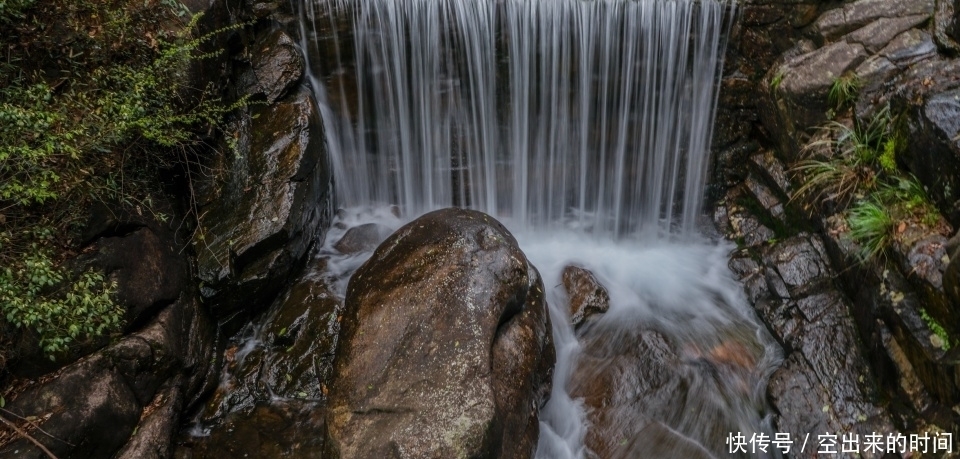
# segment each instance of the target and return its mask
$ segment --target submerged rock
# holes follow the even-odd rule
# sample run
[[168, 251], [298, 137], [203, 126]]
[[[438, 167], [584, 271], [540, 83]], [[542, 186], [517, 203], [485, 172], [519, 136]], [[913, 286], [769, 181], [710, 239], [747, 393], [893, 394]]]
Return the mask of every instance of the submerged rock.
[[[760, 377], [756, 367], [762, 349], [740, 342], [753, 331], [745, 328], [708, 347], [689, 342], [682, 350], [665, 334], [642, 325], [618, 331], [601, 321], [587, 326], [581, 341], [582, 351], [571, 379], [570, 395], [584, 400], [590, 427], [584, 440], [591, 453], [587, 456], [605, 459], [647, 457], [702, 458], [719, 457], [722, 453], [726, 432], [746, 431], [751, 426], [739, 424], [745, 418], [758, 426], [760, 407], [741, 403], [744, 398], [749, 398]], [[697, 413], [696, 419], [689, 416], [691, 412]]]
[[323, 437], [322, 433], [324, 424], [322, 404], [302, 401], [292, 401], [287, 403], [277, 404], [259, 404], [251, 409], [229, 414], [220, 425], [213, 429], [207, 437], [201, 437], [188, 448], [178, 450], [176, 458], [232, 459], [244, 457], [262, 459], [297, 458], [322, 458]]
[[350, 280], [329, 400], [327, 457], [446, 458], [456, 457], [491, 458], [531, 457], [537, 442], [539, 410], [549, 393], [554, 354], [550, 324], [539, 274], [519, 249], [512, 235], [500, 224], [483, 213], [459, 209], [448, 209], [429, 213], [401, 228], [383, 243]]

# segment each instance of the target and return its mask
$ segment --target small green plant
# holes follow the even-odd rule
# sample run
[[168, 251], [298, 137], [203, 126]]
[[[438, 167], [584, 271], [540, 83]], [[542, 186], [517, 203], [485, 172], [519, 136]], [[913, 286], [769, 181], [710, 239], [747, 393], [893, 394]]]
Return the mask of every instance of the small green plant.
[[841, 124], [839, 130], [837, 142], [844, 154], [855, 156], [859, 160], [872, 165], [876, 162], [883, 144], [888, 139], [890, 120], [890, 114], [889, 107], [885, 107], [874, 115], [866, 125], [860, 123], [851, 128]]
[[884, 183], [879, 187], [875, 195], [880, 201], [892, 205], [900, 205], [907, 210], [913, 210], [928, 204], [929, 202], [926, 192], [917, 180], [911, 176], [894, 176], [891, 180]]
[[951, 347], [951, 340], [946, 330], [937, 320], [930, 316], [924, 308], [920, 308], [921, 317], [927, 325], [930, 330], [939, 340], [941, 345], [940, 347], [945, 351], [949, 351]]
[[783, 68], [780, 68], [776, 73], [771, 80], [770, 85], [771, 89], [775, 91], [777, 90], [782, 82], [785, 75], [785, 72]]
[[793, 198], [815, 191], [819, 192], [817, 197], [845, 203], [855, 194], [871, 191], [875, 186], [877, 174], [873, 168], [881, 155], [879, 151], [887, 140], [889, 136], [890, 113], [888, 107], [884, 107], [868, 122], [850, 126], [833, 120], [822, 128], [823, 134], [820, 139], [810, 143], [803, 150], [809, 154], [816, 152], [826, 159], [808, 159], [800, 161], [790, 169], [801, 175], [803, 184], [794, 193]]
[[932, 227], [940, 220], [940, 214], [929, 198], [924, 188], [915, 177], [897, 175], [887, 180], [876, 191], [875, 196], [878, 200], [894, 210], [901, 218], [908, 218], [913, 215], [926, 225]]
[[885, 251], [892, 239], [894, 221], [888, 210], [883, 204], [871, 199], [858, 202], [848, 213], [847, 220], [850, 230], [849, 236], [860, 245], [861, 249], [859, 254], [862, 261], [871, 259], [881, 254]]
[[859, 94], [861, 84], [858, 77], [855, 74], [849, 73], [834, 79], [828, 94], [828, 102], [831, 107], [838, 111], [855, 101]]

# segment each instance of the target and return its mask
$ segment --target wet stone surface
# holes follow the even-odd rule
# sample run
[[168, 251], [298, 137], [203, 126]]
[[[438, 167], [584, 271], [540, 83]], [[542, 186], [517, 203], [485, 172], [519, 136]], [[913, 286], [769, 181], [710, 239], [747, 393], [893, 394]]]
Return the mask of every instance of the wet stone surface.
[[548, 396], [554, 359], [551, 330], [539, 274], [527, 261], [511, 234], [490, 216], [474, 211], [448, 209], [427, 214], [396, 231], [350, 279], [329, 400], [325, 457], [476, 457], [530, 457], [538, 439], [538, 412]]
[[[319, 403], [325, 400], [339, 329], [342, 301], [330, 288], [324, 276], [325, 264], [322, 259], [311, 263], [303, 275], [280, 297], [263, 318], [239, 335], [225, 350], [225, 366], [220, 385], [205, 406], [197, 421], [197, 429], [223, 428], [225, 417], [233, 416], [233, 425], [239, 424], [244, 417], [233, 413], [249, 413], [254, 406], [271, 403], [280, 407], [288, 403]], [[190, 440], [197, 445], [204, 440]]]
[[592, 316], [606, 312], [609, 308], [610, 297], [606, 289], [590, 271], [579, 266], [569, 265], [562, 271], [562, 284], [569, 298], [571, 321], [574, 327], [579, 327]]
[[203, 283], [201, 291], [219, 318], [239, 310], [249, 314], [265, 310], [274, 296], [282, 289], [284, 280], [301, 264], [313, 243], [323, 234], [332, 216], [332, 173], [324, 144], [323, 129], [313, 96], [306, 87], [301, 86], [287, 97], [270, 106], [255, 106], [255, 116], [244, 117], [237, 125], [238, 142], [236, 155], [223, 155], [221, 167], [226, 175], [203, 185], [198, 193], [201, 218], [196, 241], [198, 276]]
[[[722, 448], [728, 432], [753, 432], [764, 408], [761, 399], [752, 399], [752, 391], [762, 377], [757, 367], [763, 352], [749, 326], [731, 325], [720, 340], [711, 345], [688, 343], [682, 345], [662, 332], [643, 324], [636, 324], [624, 329], [601, 319], [587, 323], [579, 332], [582, 353], [577, 360], [570, 384], [570, 395], [582, 399], [587, 409], [588, 428], [585, 441], [591, 457], [603, 458], [670, 457], [708, 458], [713, 457], [739, 457]], [[694, 421], [687, 416], [691, 412], [698, 413]]]
[[385, 239], [394, 231], [383, 225], [375, 223], [367, 223], [349, 229], [339, 241], [334, 244], [335, 249], [344, 254], [349, 254], [372, 251]]
[[[742, 250], [732, 258], [730, 267], [742, 280], [748, 295], [761, 317], [785, 351], [785, 361], [771, 376], [767, 389], [775, 414], [774, 421], [776, 432], [789, 432], [792, 438], [802, 438], [809, 432], [851, 432], [863, 435], [875, 432], [895, 432], [889, 409], [881, 403], [875, 378], [863, 353], [857, 328], [850, 311], [850, 303], [833, 285], [835, 275], [829, 266], [823, 244], [814, 236], [803, 233], [771, 245]], [[812, 454], [801, 457], [817, 457]]]

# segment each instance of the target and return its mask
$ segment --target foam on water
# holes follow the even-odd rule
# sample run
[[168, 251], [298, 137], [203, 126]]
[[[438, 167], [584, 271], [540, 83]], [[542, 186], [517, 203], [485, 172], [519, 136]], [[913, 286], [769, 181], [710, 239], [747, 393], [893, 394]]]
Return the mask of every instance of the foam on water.
[[[610, 297], [610, 310], [601, 316], [598, 326], [608, 330], [607, 338], [616, 347], [617, 331], [641, 326], [661, 330], [681, 347], [709, 348], [724, 340], [735, 325], [742, 324], [745, 330], [752, 330], [753, 336], [737, 337], [765, 349], [756, 370], [758, 383], [764, 382], [779, 359], [778, 349], [758, 323], [744, 296], [742, 288], [727, 269], [728, 256], [733, 247], [726, 243], [694, 238], [680, 240], [634, 239], [620, 240], [588, 238], [573, 232], [534, 233], [521, 230], [514, 233], [527, 256], [541, 272], [547, 290], [558, 357], [552, 397], [541, 415], [541, 433], [537, 458], [584, 458], [585, 412], [581, 401], [569, 398], [567, 387], [580, 347], [570, 323], [568, 298], [559, 284], [563, 267], [573, 264], [589, 269], [608, 290]], [[764, 429], [757, 410], [745, 409], [738, 421], [745, 431], [758, 432]], [[741, 402], [748, 407], [763, 406], [763, 386], [750, 390]], [[690, 423], [709, 422], [692, 412]]]

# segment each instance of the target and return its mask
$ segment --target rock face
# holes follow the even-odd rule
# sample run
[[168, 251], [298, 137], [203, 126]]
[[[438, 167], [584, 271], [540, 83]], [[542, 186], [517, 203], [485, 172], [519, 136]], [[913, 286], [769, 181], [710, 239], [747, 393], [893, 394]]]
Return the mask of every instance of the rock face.
[[459, 209], [448, 209], [430, 213], [401, 228], [383, 243], [350, 280], [329, 401], [327, 457], [442, 458], [499, 458], [530, 457], [537, 443], [539, 407], [543, 405], [549, 392], [554, 355], [550, 325], [539, 274], [523, 255], [512, 236], [502, 225], [483, 213]]
[[775, 337], [788, 354], [784, 363], [771, 377], [769, 384], [770, 401], [778, 413], [775, 420], [778, 432], [790, 432], [792, 437], [803, 435], [808, 431], [857, 432], [863, 435], [876, 431], [893, 431], [889, 412], [879, 402], [875, 378], [859, 345], [859, 337], [849, 302], [830, 284], [834, 274], [829, 266], [822, 242], [805, 234], [801, 234], [772, 246], [760, 248], [760, 263], [746, 257], [735, 259], [731, 267], [742, 277], [762, 319], [769, 325]]
[[244, 117], [237, 128], [239, 136], [236, 155], [222, 155], [227, 176], [212, 183], [201, 193], [200, 226], [197, 244], [199, 277], [203, 283], [202, 294], [212, 302], [215, 315], [223, 316], [238, 309], [250, 310], [265, 309], [272, 295], [280, 291], [279, 281], [286, 278], [302, 261], [307, 251], [328, 224], [331, 215], [332, 175], [325, 149], [322, 126], [313, 96], [306, 87], [302, 86], [286, 98], [270, 106], [255, 106], [253, 116]]
[[127, 312], [125, 317], [128, 327], [140, 326], [149, 315], [156, 313], [157, 309], [175, 302], [186, 289], [188, 282], [188, 271], [185, 259], [177, 253], [178, 248], [171, 243], [172, 238], [161, 238], [150, 228], [144, 227], [124, 236], [103, 238], [96, 242], [94, 248], [98, 252], [93, 256], [92, 265], [102, 268], [109, 278], [117, 283], [118, 289], [114, 300], [126, 307]]
[[920, 0], [913, 2], [901, 2], [886, 0], [859, 0], [829, 11], [818, 18], [814, 25], [815, 29], [821, 34], [824, 39], [834, 39], [877, 20], [881, 20], [885, 18], [899, 18], [922, 14], [928, 17], [934, 12], [935, 0]]
[[243, 73], [238, 84], [243, 93], [263, 96], [268, 104], [272, 104], [283, 97], [303, 79], [305, 65], [303, 57], [293, 39], [279, 28], [271, 32], [261, 34], [252, 47], [250, 54], [249, 71]]
[[[211, 427], [220, 441], [231, 440], [232, 435], [221, 421], [230, 416], [229, 424], [236, 427], [257, 416], [246, 418], [254, 407], [273, 403], [276, 407], [267, 410], [278, 414], [288, 410], [280, 405], [291, 403], [303, 405], [324, 402], [336, 346], [343, 303], [331, 290], [323, 276], [326, 264], [321, 261], [311, 263], [303, 275], [273, 304], [264, 317], [252, 326], [253, 332], [241, 336], [242, 340], [231, 343], [225, 351], [225, 370], [219, 386], [199, 416], [199, 422], [206, 428]], [[191, 440], [193, 449], [209, 449], [210, 438], [202, 437]], [[315, 432], [291, 432], [291, 435], [323, 436]]]
[[903, 159], [917, 177], [929, 190], [930, 197], [934, 199], [954, 227], [960, 227], [960, 59], [951, 61], [937, 62], [917, 66], [898, 81], [901, 91], [894, 99], [894, 105], [906, 112], [908, 134], [906, 138], [908, 143]]
[[[731, 238], [737, 238], [742, 247], [730, 262], [731, 269], [741, 277], [748, 297], [786, 354], [783, 364], [771, 377], [767, 388], [770, 402], [778, 413], [773, 420], [778, 431], [800, 434], [813, 430], [857, 432], [862, 435], [875, 431], [894, 429], [897, 420], [908, 419], [905, 435], [935, 428], [955, 431], [956, 421], [944, 414], [947, 406], [955, 406], [955, 365], [941, 347], [937, 347], [928, 322], [954, 323], [940, 318], [952, 315], [945, 304], [943, 286], [949, 285], [949, 245], [942, 236], [917, 231], [912, 222], [899, 225], [896, 238], [884, 263], [865, 263], [857, 256], [858, 246], [846, 235], [842, 216], [815, 204], [802, 213], [795, 208], [796, 200], [784, 205], [787, 221], [809, 218], [814, 223], [784, 225], [776, 216], [776, 206], [760, 205], [761, 200], [746, 182], [728, 192], [725, 202], [715, 213], [718, 227]], [[774, 196], [786, 197], [789, 184], [780, 180], [783, 167], [771, 153], [752, 156], [750, 174], [772, 190]], [[741, 234], [743, 224], [737, 221], [762, 221], [771, 226], [773, 238], [765, 241], [752, 240]], [[824, 229], [820, 235], [803, 232], [803, 227]], [[894, 404], [884, 402], [892, 397], [903, 402]]]

